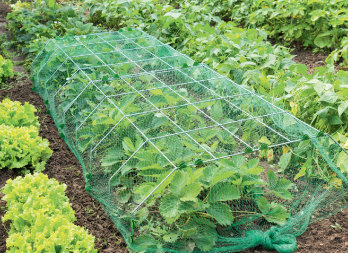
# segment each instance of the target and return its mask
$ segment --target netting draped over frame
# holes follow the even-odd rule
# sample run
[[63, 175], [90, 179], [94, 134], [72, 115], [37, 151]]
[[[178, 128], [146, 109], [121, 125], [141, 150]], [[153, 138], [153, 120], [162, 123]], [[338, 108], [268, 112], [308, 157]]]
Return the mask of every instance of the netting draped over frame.
[[275, 106], [253, 92], [220, 75], [203, 64], [196, 63], [188, 57], [139, 30], [125, 29], [118, 32], [108, 32], [50, 40], [34, 61], [32, 67], [32, 77], [35, 91], [41, 95], [62, 136], [82, 165], [88, 192], [101, 202], [132, 250], [150, 252], [234, 252], [259, 245], [282, 252], [294, 252], [296, 248], [296, 237], [304, 232], [310, 223], [337, 212], [347, 206], [347, 164], [348, 153], [328, 135], [322, 134], [284, 110]]

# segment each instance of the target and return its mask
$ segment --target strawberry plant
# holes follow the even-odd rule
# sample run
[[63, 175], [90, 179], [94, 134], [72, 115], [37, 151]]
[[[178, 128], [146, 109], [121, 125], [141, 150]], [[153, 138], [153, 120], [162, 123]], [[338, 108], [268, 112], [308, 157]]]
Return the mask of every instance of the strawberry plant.
[[[118, 31], [62, 38], [51, 40], [39, 54], [34, 63], [32, 77], [35, 89], [45, 100], [49, 112], [53, 117], [62, 137], [76, 155], [83, 167], [87, 191], [104, 204], [133, 251], [166, 252], [170, 249], [189, 252], [214, 250], [235, 240], [238, 249], [256, 246], [266, 240], [273, 242], [281, 236], [285, 236], [291, 245], [291, 252], [296, 249], [295, 234], [286, 232], [297, 225], [297, 219], [308, 221], [318, 206], [328, 202], [330, 193], [342, 199], [347, 181], [345, 168], [341, 168], [346, 153], [334, 140], [313, 128], [246, 88], [213, 71], [206, 65], [194, 61], [138, 29], [129, 28]], [[222, 22], [215, 25], [226, 32], [215, 43], [224, 43], [228, 49], [227, 38], [231, 38], [243, 48], [262, 53], [262, 47], [256, 50], [259, 32], [255, 30], [244, 31]], [[245, 72], [240, 81], [246, 76], [266, 93], [274, 90], [275, 94], [291, 93], [291, 82], [278, 84], [265, 77], [260, 84], [249, 60], [240, 56]], [[285, 80], [306, 78], [306, 70], [290, 61], [284, 60], [284, 66], [276, 65], [283, 71], [281, 77]], [[212, 64], [204, 52], [195, 52], [194, 47], [214, 46], [208, 41], [196, 41], [188, 36], [186, 42], [178, 40], [178, 45], [185, 47]], [[262, 73], [277, 74], [272, 67], [274, 56], [264, 62]], [[164, 14], [172, 21], [180, 18], [179, 12], [168, 6], [170, 13]], [[180, 21], [169, 24], [172, 29], [180, 28], [185, 32], [190, 33]], [[219, 60], [227, 55], [223, 52], [214, 52]], [[244, 32], [242, 39], [231, 31]], [[229, 71], [228, 67], [219, 65], [222, 71]], [[237, 70], [232, 66], [232, 73], [238, 76]], [[239, 55], [241, 50], [236, 50], [230, 54]], [[340, 208], [340, 203], [335, 201], [334, 207]], [[324, 96], [317, 86], [318, 96]]]
[[8, 252], [98, 252], [94, 248], [94, 237], [88, 234], [87, 230], [72, 223], [76, 220], [70, 203], [64, 192], [66, 188], [66, 184], [60, 184], [54, 179], [49, 179], [46, 175], [37, 173], [33, 175], [29, 174], [24, 177], [18, 177], [13, 180], [8, 180], [2, 191], [4, 194], [3, 200], [7, 201], [7, 206], [8, 210], [2, 219], [3, 222], [7, 221], [11, 221], [9, 235], [6, 241]]
[[[241, 223], [266, 219], [268, 222], [282, 225], [289, 216], [289, 210], [284, 206], [276, 202], [270, 202], [274, 197], [291, 200], [291, 195], [289, 191], [292, 187], [292, 183], [286, 178], [279, 178], [272, 170], [268, 171], [265, 181], [261, 177], [265, 168], [259, 167], [259, 159], [252, 159], [247, 162], [242, 156], [235, 156], [232, 160], [222, 159], [218, 163], [197, 168], [188, 167], [175, 172], [155, 193], [145, 206], [139, 209], [135, 216], [135, 224], [138, 228], [134, 241], [135, 245], [140, 244], [146, 239], [156, 243], [158, 247], [169, 242], [174, 243], [178, 240], [185, 240], [192, 247], [196, 247], [203, 251], [207, 251], [214, 247], [220, 231], [236, 223]], [[160, 162], [155, 160], [153, 164], [145, 166], [145, 161], [150, 159], [149, 154], [156, 154], [154, 151], [144, 149], [136, 155], [139, 162], [134, 164], [134, 170], [127, 166], [119, 173], [123, 174], [113, 184], [118, 198], [130, 212], [149, 192], [156, 184], [153, 179], [160, 179], [168, 174], [169, 170], [161, 167]], [[248, 209], [244, 209], [243, 203], [248, 203]], [[132, 184], [125, 183], [134, 181], [138, 183]], [[135, 178], [131, 176], [137, 171]], [[181, 145], [175, 145], [178, 150]], [[150, 235], [147, 231], [152, 231]]]

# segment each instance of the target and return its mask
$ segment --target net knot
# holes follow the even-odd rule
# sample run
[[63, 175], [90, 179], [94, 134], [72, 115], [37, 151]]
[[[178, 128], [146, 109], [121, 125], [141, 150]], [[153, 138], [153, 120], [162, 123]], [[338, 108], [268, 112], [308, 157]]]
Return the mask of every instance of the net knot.
[[270, 250], [275, 250], [280, 253], [292, 253], [296, 251], [297, 249], [297, 245], [296, 238], [294, 235], [290, 234], [281, 234], [278, 228], [274, 227], [271, 227], [271, 229], [265, 232], [263, 232], [259, 230], [253, 230], [249, 231], [246, 233], [247, 237], [251, 238], [255, 243], [255, 245], [262, 245], [265, 249]]

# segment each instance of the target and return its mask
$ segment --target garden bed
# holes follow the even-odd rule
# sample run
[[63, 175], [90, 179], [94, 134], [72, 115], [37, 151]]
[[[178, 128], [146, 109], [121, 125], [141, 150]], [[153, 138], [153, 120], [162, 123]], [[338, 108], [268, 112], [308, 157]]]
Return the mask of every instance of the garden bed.
[[[127, 252], [126, 245], [123, 238], [117, 230], [113, 223], [107, 216], [98, 202], [93, 199], [85, 190], [83, 176], [80, 164], [64, 142], [60, 137], [52, 118], [46, 112], [45, 106], [39, 95], [33, 92], [31, 83], [26, 77], [25, 79], [14, 82], [11, 89], [0, 91], [0, 101], [6, 97], [23, 103], [27, 101], [35, 106], [38, 110], [39, 119], [41, 126], [40, 135], [49, 140], [53, 154], [51, 158], [47, 163], [45, 173], [51, 178], [55, 178], [61, 183], [67, 184], [67, 190], [66, 194], [69, 198], [76, 213], [77, 220], [76, 224], [87, 228], [91, 234], [96, 237], [96, 248], [100, 249], [100, 252]], [[310, 226], [303, 235], [297, 238], [299, 252], [344, 252], [348, 250], [348, 210], [346, 209], [341, 212], [331, 217], [315, 223]], [[18, 175], [12, 171], [7, 170], [3, 170], [0, 177], [0, 187], [3, 187], [7, 179], [16, 177]], [[0, 252], [5, 252], [5, 241], [7, 237], [7, 233], [5, 228], [1, 225], [0, 230]], [[1, 200], [0, 205], [0, 211], [1, 217], [4, 213], [5, 203]], [[261, 246], [259, 249], [249, 250], [246, 252], [265, 252]], [[340, 225], [342, 228], [337, 227], [336, 223]], [[336, 225], [336, 228], [331, 227]]]
[[[66, 194], [69, 198], [76, 213], [77, 220], [76, 224], [87, 228], [96, 238], [96, 248], [100, 249], [100, 252], [126, 252], [126, 244], [112, 222], [107, 216], [100, 206], [84, 189], [84, 181], [80, 166], [77, 160], [65, 143], [60, 137], [52, 119], [46, 112], [45, 106], [41, 98], [37, 94], [32, 91], [32, 85], [28, 78], [25, 77], [12, 83], [12, 88], [0, 91], [0, 100], [6, 97], [15, 100], [23, 102], [27, 101], [35, 106], [38, 110], [38, 114], [41, 126], [40, 135], [50, 141], [50, 147], [53, 151], [53, 155], [47, 164], [45, 172], [50, 178], [56, 178], [60, 183], [64, 183], [68, 186]], [[298, 237], [298, 248], [299, 252], [344, 252], [348, 250], [348, 228], [347, 220], [348, 210], [346, 209], [336, 215], [311, 225], [301, 237]], [[2, 187], [7, 179], [17, 176], [15, 172], [7, 170], [3, 170], [0, 177], [0, 187]], [[7, 237], [6, 229], [2, 225], [0, 228], [0, 252], [5, 252], [5, 241]], [[3, 216], [5, 205], [6, 204], [2, 201], [0, 211]], [[262, 248], [254, 250], [250, 250], [247, 252], [264, 252]], [[1, 11], [0, 18], [3, 14]], [[338, 223], [342, 229], [337, 225]]]

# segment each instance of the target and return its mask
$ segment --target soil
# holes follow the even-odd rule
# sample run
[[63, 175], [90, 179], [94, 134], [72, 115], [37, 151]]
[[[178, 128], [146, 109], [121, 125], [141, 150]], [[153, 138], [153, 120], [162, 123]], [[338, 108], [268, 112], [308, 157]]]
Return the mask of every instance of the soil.
[[316, 67], [324, 66], [325, 64], [325, 59], [327, 58], [328, 54], [329, 53], [324, 53], [320, 52], [314, 54], [312, 49], [305, 49], [302, 47], [297, 45], [293, 51], [292, 50], [291, 54], [296, 56], [292, 59], [296, 62], [301, 63], [306, 65], [309, 73], [312, 73]]
[[[64, 142], [60, 137], [52, 118], [46, 113], [46, 109], [42, 99], [37, 94], [32, 91], [32, 84], [22, 66], [18, 64], [23, 73], [10, 83], [7, 89], [0, 91], [0, 101], [5, 97], [22, 102], [28, 102], [34, 105], [38, 110], [37, 115], [41, 124], [40, 135], [49, 140], [53, 154], [47, 164], [44, 172], [51, 178], [55, 178], [61, 183], [65, 183], [67, 186], [66, 194], [69, 198], [76, 215], [77, 220], [75, 224], [81, 226], [86, 227], [91, 234], [95, 236], [95, 240], [96, 248], [101, 252], [109, 253], [120, 252], [128, 252], [125, 242], [113, 223], [107, 216], [100, 204], [91, 197], [84, 189], [84, 180], [80, 164]], [[311, 225], [303, 235], [297, 238], [298, 242], [298, 252], [348, 252], [348, 208], [337, 214], [321, 221]], [[308, 57], [309, 53], [297, 52], [300, 61], [304, 63], [314, 63], [308, 67], [311, 69], [319, 64], [322, 58]], [[9, 224], [0, 224], [0, 253], [6, 251], [6, 241]], [[20, 173], [12, 170], [2, 169], [0, 176], [0, 188], [3, 187], [7, 179], [17, 177]], [[0, 2], [0, 36], [4, 30], [5, 14], [9, 9]], [[3, 216], [6, 211], [6, 203], [0, 199], [0, 215]], [[269, 252], [263, 250], [261, 246], [255, 249], [250, 249], [246, 252]]]

